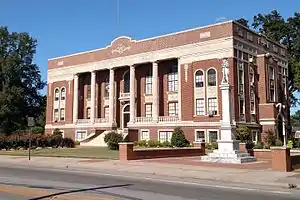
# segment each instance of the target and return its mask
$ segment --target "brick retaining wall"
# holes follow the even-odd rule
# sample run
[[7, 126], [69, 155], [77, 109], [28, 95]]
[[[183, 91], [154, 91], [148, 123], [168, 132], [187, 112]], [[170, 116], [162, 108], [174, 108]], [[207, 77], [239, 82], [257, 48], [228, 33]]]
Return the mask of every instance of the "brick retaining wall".
[[157, 158], [176, 157], [184, 157], [197, 156], [201, 156], [205, 154], [205, 144], [201, 142], [202, 146], [201, 147], [197, 147], [177, 148], [152, 148], [138, 149], [134, 149], [133, 143], [129, 142], [127, 143], [120, 143], [119, 145], [120, 149], [119, 147], [120, 160], [128, 160], [149, 159]]

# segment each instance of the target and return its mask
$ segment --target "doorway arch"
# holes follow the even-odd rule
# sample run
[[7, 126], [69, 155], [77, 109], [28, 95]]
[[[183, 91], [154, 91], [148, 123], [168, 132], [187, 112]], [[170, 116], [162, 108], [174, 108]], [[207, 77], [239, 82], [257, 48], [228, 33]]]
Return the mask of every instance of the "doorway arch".
[[122, 114], [122, 129], [127, 128], [127, 125], [130, 120], [130, 106], [129, 104], [125, 104], [123, 107]]

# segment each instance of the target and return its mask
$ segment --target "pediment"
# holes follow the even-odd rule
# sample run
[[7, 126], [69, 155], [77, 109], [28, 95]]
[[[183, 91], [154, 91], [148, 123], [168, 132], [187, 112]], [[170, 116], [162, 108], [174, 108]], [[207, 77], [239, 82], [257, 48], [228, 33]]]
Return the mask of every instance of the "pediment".
[[130, 52], [135, 42], [135, 40], [133, 40], [129, 37], [125, 36], [121, 36], [112, 41], [110, 46], [108, 47], [110, 51], [111, 54], [116, 55], [120, 55], [124, 53], [125, 52]]

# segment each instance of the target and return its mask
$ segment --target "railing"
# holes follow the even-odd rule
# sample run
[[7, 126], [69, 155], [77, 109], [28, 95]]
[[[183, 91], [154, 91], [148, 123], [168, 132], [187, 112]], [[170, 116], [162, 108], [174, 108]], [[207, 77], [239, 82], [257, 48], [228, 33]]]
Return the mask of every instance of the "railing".
[[84, 124], [89, 123], [92, 121], [89, 119], [77, 119], [77, 122], [75, 123], [80, 124]]
[[107, 123], [108, 122], [108, 118], [95, 118], [94, 124], [95, 123]]
[[176, 116], [159, 116], [158, 118], [158, 122], [174, 122], [179, 120], [180, 119]]
[[153, 118], [151, 117], [136, 117], [135, 120], [136, 123], [147, 122], [152, 122], [153, 120]]

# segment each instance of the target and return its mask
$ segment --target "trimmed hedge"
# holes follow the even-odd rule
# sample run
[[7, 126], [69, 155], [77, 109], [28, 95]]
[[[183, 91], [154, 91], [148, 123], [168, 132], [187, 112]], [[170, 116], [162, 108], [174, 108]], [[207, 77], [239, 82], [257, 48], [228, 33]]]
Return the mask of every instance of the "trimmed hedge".
[[[52, 135], [36, 134], [32, 134], [31, 137], [31, 145], [33, 148], [42, 147], [49, 147], [56, 148], [60, 147], [73, 148], [75, 147], [75, 142], [70, 138], [63, 138], [62, 136], [58, 135]], [[21, 133], [17, 134], [13, 134], [8, 136], [0, 135], [0, 149], [7, 149], [5, 150], [13, 149], [17, 149], [22, 148], [27, 149], [29, 146], [29, 135], [26, 133]]]
[[105, 135], [104, 140], [105, 143], [107, 143], [109, 149], [112, 150], [119, 150], [119, 143], [122, 142], [123, 142], [123, 138], [122, 134], [119, 134], [113, 131]]

